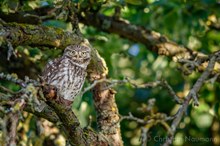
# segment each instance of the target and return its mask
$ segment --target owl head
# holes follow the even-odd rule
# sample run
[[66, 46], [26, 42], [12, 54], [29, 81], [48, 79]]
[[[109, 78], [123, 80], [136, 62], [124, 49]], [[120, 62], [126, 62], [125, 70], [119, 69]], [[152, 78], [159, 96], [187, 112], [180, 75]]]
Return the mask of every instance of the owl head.
[[68, 46], [67, 48], [65, 48], [64, 52], [64, 56], [69, 58], [73, 63], [84, 68], [86, 68], [90, 61], [91, 57], [90, 53], [91, 51], [92, 50], [88, 47], [80, 45], [72, 45]]

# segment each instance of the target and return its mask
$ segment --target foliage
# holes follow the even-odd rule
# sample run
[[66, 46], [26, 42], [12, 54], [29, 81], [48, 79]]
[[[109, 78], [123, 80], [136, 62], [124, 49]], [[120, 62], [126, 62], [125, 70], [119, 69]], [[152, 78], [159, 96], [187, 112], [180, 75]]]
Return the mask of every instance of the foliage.
[[[77, 0], [78, 6], [84, 11], [99, 12], [108, 16], [114, 16], [114, 10], [119, 6], [121, 10], [120, 19], [126, 19], [131, 23], [161, 33], [179, 44], [207, 54], [219, 50], [220, 43], [219, 30], [211, 28], [211, 24], [216, 23], [220, 23], [220, 14], [219, 3], [215, 0], [203, 0], [199, 1], [193, 0], [174, 0], [170, 1], [166, 0], [125, 0], [115, 1], [99, 0], [98, 2], [91, 0]], [[94, 48], [96, 48], [107, 64], [109, 71], [108, 78], [113, 79], [122, 80], [128, 78], [134, 83], [138, 85], [159, 80], [164, 79], [169, 83], [180, 98], [184, 98], [201, 73], [195, 72], [188, 76], [184, 75], [179, 69], [179, 64], [164, 56], [161, 56], [149, 50], [143, 44], [126, 39], [114, 34], [104, 32], [100, 29], [85, 25], [80, 23], [80, 29], [84, 37], [88, 39]], [[182, 120], [177, 131], [173, 145], [182, 145], [186, 146], [199, 145], [216, 145], [220, 144], [211, 140], [202, 140], [196, 141], [190, 140], [186, 140], [186, 137], [195, 138], [220, 138], [220, 126], [219, 122], [220, 118], [220, 100], [219, 96], [220, 86], [217, 82], [213, 83], [207, 82], [199, 93], [199, 101], [200, 105], [196, 107], [192, 105], [188, 107], [186, 116]], [[154, 98], [156, 101], [153, 111], [172, 115], [177, 112], [178, 106], [172, 99], [167, 90], [161, 87], [147, 88], [134, 88], [128, 82], [114, 87], [117, 92], [116, 97], [116, 101], [120, 115], [127, 115], [131, 113], [136, 117], [143, 119], [149, 114], [139, 108], [146, 106], [149, 100]], [[0, 72], [8, 73], [23, 78], [28, 75], [31, 78], [36, 79], [41, 72], [47, 61], [56, 57], [62, 54], [61, 50], [52, 50], [45, 46], [39, 46], [35, 47], [22, 45], [15, 48], [16, 56], [12, 56], [11, 61], [6, 61], [7, 54], [7, 50], [1, 49]], [[42, 0], [1, 0], [1, 11], [5, 13], [15, 13], [21, 11], [29, 11], [44, 6], [61, 6], [62, 1]], [[92, 127], [95, 128], [96, 124], [94, 107], [91, 92], [86, 92], [82, 98], [78, 97], [74, 103], [73, 108], [83, 126], [90, 124], [88, 119], [92, 116]], [[35, 127], [39, 120], [36, 116], [24, 113], [23, 120], [18, 128], [20, 135], [24, 139], [28, 138], [23, 145], [29, 145], [31, 142], [37, 145], [37, 141], [42, 138], [37, 134]], [[134, 121], [126, 120], [121, 121], [121, 129], [124, 145], [140, 145], [141, 125]], [[154, 126], [150, 131], [150, 138], [149, 145], [158, 145], [163, 144], [166, 132], [162, 126]], [[43, 21], [42, 25], [53, 27], [58, 27], [68, 31], [72, 28], [71, 24], [66, 22], [65, 12], [59, 19], [52, 17]], [[18, 86], [4, 80], [0, 80], [0, 85], [6, 87], [15, 92], [19, 90]], [[87, 82], [84, 87], [90, 86]], [[45, 137], [51, 137], [47, 133]]]

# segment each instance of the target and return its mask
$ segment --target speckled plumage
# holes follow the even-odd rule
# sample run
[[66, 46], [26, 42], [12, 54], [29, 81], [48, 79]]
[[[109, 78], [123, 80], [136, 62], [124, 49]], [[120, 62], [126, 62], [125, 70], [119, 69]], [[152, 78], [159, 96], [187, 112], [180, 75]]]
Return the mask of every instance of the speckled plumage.
[[49, 84], [55, 86], [58, 90], [59, 94], [65, 99], [71, 101], [75, 100], [74, 99], [80, 91], [84, 83], [84, 82], [86, 75], [86, 70], [88, 63], [89, 65], [90, 57], [90, 48], [84, 46], [76, 45], [70, 45], [72, 46], [68, 46], [64, 51], [64, 55], [59, 58], [52, 60], [54, 61], [49, 61], [45, 68], [43, 72], [43, 79]]

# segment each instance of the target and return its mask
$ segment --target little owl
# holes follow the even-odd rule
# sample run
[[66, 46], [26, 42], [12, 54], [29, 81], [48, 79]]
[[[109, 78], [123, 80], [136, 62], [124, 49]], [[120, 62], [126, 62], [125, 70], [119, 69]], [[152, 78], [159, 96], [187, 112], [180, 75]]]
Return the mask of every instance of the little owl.
[[65, 48], [63, 56], [52, 61], [49, 61], [45, 68], [43, 72], [43, 79], [50, 85], [51, 85], [55, 86], [58, 90], [59, 95], [66, 100], [70, 102], [72, 102], [77, 95], [81, 90], [82, 86], [83, 86], [86, 75], [86, 68], [90, 61], [90, 52], [91, 52], [90, 48], [85, 46], [79, 45], [72, 45]]

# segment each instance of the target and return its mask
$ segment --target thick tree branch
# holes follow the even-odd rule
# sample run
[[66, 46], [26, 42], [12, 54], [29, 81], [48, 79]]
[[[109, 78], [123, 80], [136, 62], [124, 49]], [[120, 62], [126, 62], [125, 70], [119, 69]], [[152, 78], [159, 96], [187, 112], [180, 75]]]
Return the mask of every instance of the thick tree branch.
[[[93, 97], [97, 115], [97, 121], [98, 127], [101, 133], [109, 140], [110, 144], [115, 146], [119, 146], [123, 145], [121, 136], [119, 119], [119, 115], [117, 106], [115, 102], [115, 93], [116, 93], [113, 89], [107, 88], [105, 87], [108, 87], [109, 83], [105, 82], [101, 82], [101, 83], [96, 84], [93, 90], [92, 89], [93, 95]], [[104, 60], [100, 56], [96, 50], [95, 49], [92, 53], [92, 57], [93, 59], [90, 63], [88, 67], [88, 77], [90, 82], [94, 82], [96, 80], [105, 80], [108, 73], [108, 69]]]
[[[59, 122], [59, 118], [52, 108], [50, 106], [46, 105], [42, 111], [38, 111], [32, 106], [34, 105], [30, 103], [26, 103], [23, 110], [33, 114], [39, 117], [46, 119], [51, 122], [54, 123], [55, 123]], [[17, 99], [21, 97], [20, 96], [19, 94], [15, 94], [11, 95], [12, 94], [6, 94], [0, 93], [0, 102], [3, 103], [7, 103], [9, 102]], [[17, 97], [18, 96], [20, 97]]]
[[0, 33], [1, 31], [0, 38], [0, 44], [6, 45], [9, 41], [13, 46], [22, 45], [28, 45], [43, 46], [58, 47], [63, 48], [71, 44], [77, 44], [79, 43], [84, 39], [75, 34], [67, 31], [63, 31], [62, 29], [35, 25], [29, 25], [13, 23], [9, 23], [7, 24], [0, 24]]
[[33, 106], [33, 105], [28, 104], [24, 107], [24, 111], [26, 111], [35, 115], [38, 117], [44, 118], [45, 119], [53, 123], [58, 123], [59, 121], [60, 123], [59, 118], [52, 108], [49, 106], [45, 106], [43, 110], [40, 112], [34, 109]]
[[188, 55], [192, 53], [192, 51], [179, 45], [174, 42], [170, 41], [169, 39], [157, 32], [152, 31], [142, 27], [131, 24], [127, 21], [123, 20], [117, 20], [112, 17], [107, 16], [100, 14], [89, 13], [85, 13], [85, 16], [81, 16], [81, 17], [80, 21], [85, 24], [93, 26], [104, 31], [117, 34], [125, 38], [132, 40], [132, 41], [141, 43], [145, 45], [149, 49], [161, 55], [172, 56], [170, 57], [175, 56], [179, 54], [184, 54]]
[[53, 17], [55, 16], [54, 14], [57, 9], [53, 7], [47, 6], [43, 7], [37, 8], [32, 11], [20, 11], [15, 13], [11, 13], [5, 14], [4, 12], [0, 11], [0, 18], [6, 21], [7, 22], [16, 22], [20, 23], [35, 24], [40, 24], [42, 22], [41, 17], [44, 16], [49, 15]]
[[64, 128], [64, 132], [67, 134], [69, 142], [73, 145], [94, 145], [92, 146], [99, 145], [108, 145], [108, 142], [103, 138], [97, 134], [93, 131], [88, 129], [86, 130], [82, 129], [78, 120], [72, 109], [64, 104], [60, 104], [56, 99], [58, 98], [62, 98], [63, 97], [58, 97], [56, 93], [52, 95], [50, 93], [52, 92], [57, 92], [55, 91], [54, 91], [54, 87], [48, 86], [45, 88], [44, 89], [46, 94], [45, 94], [47, 101], [48, 105], [53, 108], [56, 113], [58, 116], [62, 124], [62, 128]]

